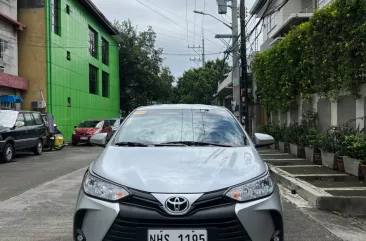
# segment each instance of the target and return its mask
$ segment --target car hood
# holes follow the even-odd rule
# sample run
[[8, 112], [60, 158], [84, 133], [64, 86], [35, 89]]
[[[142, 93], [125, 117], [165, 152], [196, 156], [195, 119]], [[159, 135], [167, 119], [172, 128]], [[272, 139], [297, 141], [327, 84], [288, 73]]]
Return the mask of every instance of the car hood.
[[10, 128], [9, 127], [5, 127], [1, 125], [0, 126], [0, 133], [6, 132], [10, 130]]
[[93, 133], [98, 130], [100, 130], [100, 128], [76, 128], [75, 131], [77, 133]]
[[267, 166], [262, 160], [254, 148], [249, 146], [245, 147], [226, 148], [220, 147], [121, 147], [109, 146], [104, 151], [92, 165], [91, 168], [92, 172], [111, 181], [131, 188], [149, 192], [162, 193], [199, 193], [212, 191], [226, 188], [255, 178], [267, 171]]

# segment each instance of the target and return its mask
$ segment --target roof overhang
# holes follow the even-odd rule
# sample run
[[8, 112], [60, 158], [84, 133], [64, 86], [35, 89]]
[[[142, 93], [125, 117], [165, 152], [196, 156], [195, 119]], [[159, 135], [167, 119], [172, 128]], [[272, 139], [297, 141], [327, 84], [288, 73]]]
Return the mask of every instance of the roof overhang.
[[28, 90], [28, 80], [22, 77], [17, 76], [4, 73], [0, 73], [0, 86], [8, 87], [21, 90]]
[[250, 11], [250, 14], [255, 15], [253, 14], [258, 14], [263, 7], [267, 1], [268, 0], [256, 0], [252, 7]]
[[272, 46], [276, 44], [285, 37], [279, 37], [275, 38], [271, 43], [270, 41], [269, 46]]
[[277, 31], [273, 33], [272, 38], [276, 39], [284, 34], [289, 32], [292, 26], [299, 25], [304, 22], [308, 21], [313, 15], [313, 13], [292, 13], [283, 24]]
[[10, 23], [17, 28], [15, 29], [21, 31], [26, 27], [24, 24], [23, 24], [14, 19], [13, 19], [1, 12], [0, 13], [0, 19], [1, 19], [8, 22], [9, 23]]
[[218, 85], [218, 89], [216, 95], [215, 93], [214, 97], [218, 96], [222, 97], [226, 96], [231, 93], [232, 93], [232, 72], [230, 72], [227, 78], [226, 78]]
[[100, 22], [103, 26], [108, 32], [109, 34], [113, 35], [117, 35], [119, 34], [112, 24], [101, 12], [94, 4], [91, 0], [79, 0], [79, 1], [91, 14], [94, 17], [98, 20], [100, 21]]

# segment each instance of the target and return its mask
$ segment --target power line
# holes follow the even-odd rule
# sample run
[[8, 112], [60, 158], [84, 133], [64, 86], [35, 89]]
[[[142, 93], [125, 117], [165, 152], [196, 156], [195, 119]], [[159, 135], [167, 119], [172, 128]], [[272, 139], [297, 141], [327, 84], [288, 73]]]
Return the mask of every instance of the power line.
[[[195, 33], [184, 27], [183, 27], [174, 21], [164, 15], [158, 11], [145, 4], [140, 1], [142, 0], [135, 0], [144, 6], [155, 12], [161, 16], [162, 16], [168, 20], [173, 22], [174, 23], [179, 27], [190, 32], [191, 33], [195, 35]], [[169, 12], [174, 15], [184, 20], [185, 20], [185, 18], [171, 11], [148, 0], [144, 0], [150, 3], [156, 7], [158, 7], [165, 10], [165, 11]], [[209, 39], [204, 39], [210, 42], [219, 46], [223, 46]], [[204, 28], [204, 29], [213, 33], [213, 34], [217, 34], [216, 33], [208, 29]], [[196, 25], [194, 22], [194, 26], [203, 27], [199, 25]], [[188, 21], [188, 22], [193, 23], [189, 21]]]
[[[192, 32], [195, 36], [195, 33], [194, 33], [188, 29], [184, 27], [183, 27], [179, 24], [173, 20], [169, 18], [163, 14], [149, 6], [139, 0], [135, 0], [152, 11], [158, 14], [166, 19], [170, 21], [179, 27], [190, 32], [191, 34]], [[205, 39], [208, 41], [219, 46], [223, 46], [209, 39]], [[148, 2], [150, 2], [149, 0]], [[179, 16], [178, 14], [177, 16]]]

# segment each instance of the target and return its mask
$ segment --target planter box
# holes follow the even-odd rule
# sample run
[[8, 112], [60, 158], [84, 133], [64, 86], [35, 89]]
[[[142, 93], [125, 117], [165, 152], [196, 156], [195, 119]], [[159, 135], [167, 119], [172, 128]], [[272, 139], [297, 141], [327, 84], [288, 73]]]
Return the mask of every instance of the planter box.
[[360, 165], [359, 161], [356, 159], [345, 156], [344, 155], [343, 160], [344, 168], [346, 173], [358, 177], [362, 176]]
[[294, 144], [290, 144], [290, 154], [297, 156], [298, 156], [299, 152], [299, 150], [298, 146]]
[[324, 151], [323, 150], [321, 155], [322, 157], [322, 165], [329, 168], [334, 169], [336, 169], [337, 165], [336, 167], [335, 154], [326, 152]]
[[361, 165], [361, 168], [364, 179], [366, 182], [366, 165]]
[[290, 149], [290, 144], [289, 143], [285, 143], [285, 153], [291, 154]]
[[306, 159], [314, 163], [314, 150], [313, 148], [305, 147], [305, 153]]
[[285, 153], [285, 143], [283, 142], [278, 142], [279, 150], [280, 152]]
[[343, 156], [337, 156], [336, 158], [337, 168], [338, 166], [338, 171], [343, 172], [345, 172], [343, 158]]

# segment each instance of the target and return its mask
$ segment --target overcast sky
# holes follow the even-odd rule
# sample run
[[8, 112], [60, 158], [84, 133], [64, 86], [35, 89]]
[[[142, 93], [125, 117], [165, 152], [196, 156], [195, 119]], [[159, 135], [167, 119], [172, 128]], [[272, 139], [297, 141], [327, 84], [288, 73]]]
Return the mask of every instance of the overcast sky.
[[[170, 68], [175, 77], [181, 76], [184, 71], [192, 67], [197, 67], [196, 63], [189, 58], [201, 58], [192, 49], [188, 49], [188, 46], [202, 46], [202, 26], [204, 31], [205, 45], [206, 61], [210, 59], [223, 58], [223, 52], [226, 48], [224, 44], [218, 39], [213, 38], [215, 34], [230, 34], [231, 30], [220, 22], [208, 16], [203, 17], [202, 15], [194, 14], [192, 10], [204, 11], [213, 15], [221, 20], [231, 23], [230, 7], [227, 15], [219, 15], [217, 12], [217, 5], [216, 0], [92, 0], [96, 5], [110, 21], [117, 20], [123, 21], [129, 19], [141, 30], [145, 30], [148, 26], [152, 26], [157, 35], [157, 41], [156, 46], [164, 49], [164, 64]], [[251, 7], [255, 0], [246, 0], [247, 8]], [[149, 8], [156, 10], [160, 15]], [[201, 49], [195, 49], [200, 53]]]

